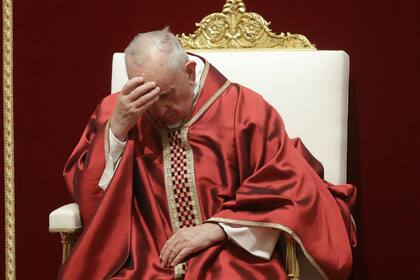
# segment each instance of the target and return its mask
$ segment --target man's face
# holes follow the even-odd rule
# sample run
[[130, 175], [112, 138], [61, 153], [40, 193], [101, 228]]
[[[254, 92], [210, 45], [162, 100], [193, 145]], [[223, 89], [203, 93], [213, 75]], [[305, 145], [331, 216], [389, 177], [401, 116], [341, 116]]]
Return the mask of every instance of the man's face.
[[148, 111], [151, 117], [155, 120], [165, 125], [176, 125], [182, 121], [190, 118], [192, 112], [193, 96], [193, 86], [195, 79], [195, 62], [188, 62], [184, 68], [177, 71], [167, 69], [167, 68], [164, 62], [148, 63], [144, 66], [140, 67], [130, 59], [127, 59], [127, 71], [129, 79], [138, 76], [144, 77], [145, 82], [151, 81], [155, 82], [160, 89], [159, 98]]

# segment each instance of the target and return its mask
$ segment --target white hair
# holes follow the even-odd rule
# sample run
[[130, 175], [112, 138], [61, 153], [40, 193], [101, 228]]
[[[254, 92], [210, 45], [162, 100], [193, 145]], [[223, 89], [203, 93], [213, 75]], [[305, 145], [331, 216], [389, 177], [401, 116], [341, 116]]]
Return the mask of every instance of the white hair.
[[168, 63], [168, 68], [175, 70], [176, 69], [183, 69], [184, 65], [188, 62], [188, 57], [175, 35], [170, 32], [169, 27], [165, 27], [164, 29], [145, 33], [140, 33], [136, 35], [125, 50], [126, 60], [129, 56], [133, 57], [134, 61], [137, 65], [141, 65], [150, 58], [154, 47], [158, 49], [166, 58]]

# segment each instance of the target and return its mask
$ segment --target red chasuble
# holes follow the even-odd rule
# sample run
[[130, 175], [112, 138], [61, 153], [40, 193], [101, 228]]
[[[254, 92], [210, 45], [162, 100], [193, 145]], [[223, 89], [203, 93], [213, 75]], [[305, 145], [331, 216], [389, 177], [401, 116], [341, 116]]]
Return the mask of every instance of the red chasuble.
[[128, 142], [113, 178], [105, 192], [97, 185], [104, 171], [108, 148], [108, 124], [119, 94], [107, 96], [97, 107], [64, 170], [64, 178], [75, 200], [79, 204], [84, 229], [68, 260], [61, 267], [59, 279], [191, 279], [287, 279], [285, 268], [286, 257], [282, 254], [282, 242], [278, 243], [269, 261], [256, 257], [230, 241], [221, 242], [193, 255], [174, 268], [164, 268], [160, 263], [160, 251], [166, 241], [180, 228], [197, 225], [209, 220], [247, 226], [269, 227], [283, 231], [280, 239], [291, 238], [302, 254], [323, 279], [347, 279], [350, 273], [352, 262], [351, 246], [355, 244], [355, 234], [349, 207], [354, 203], [355, 189], [350, 185], [334, 186], [322, 180], [317, 173], [322, 168], [300, 143], [289, 139], [280, 116], [260, 95], [240, 85], [231, 83], [213, 67], [206, 62], [200, 86], [201, 90], [195, 102], [192, 118], [176, 129], [169, 130], [155, 123], [145, 115], [129, 133]]

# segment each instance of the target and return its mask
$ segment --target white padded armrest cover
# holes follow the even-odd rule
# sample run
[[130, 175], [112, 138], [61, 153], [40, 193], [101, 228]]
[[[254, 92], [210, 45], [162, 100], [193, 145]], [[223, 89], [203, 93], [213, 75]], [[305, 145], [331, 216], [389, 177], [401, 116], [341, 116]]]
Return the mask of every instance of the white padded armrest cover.
[[81, 222], [79, 208], [76, 203], [71, 203], [56, 209], [50, 213], [49, 218], [49, 230], [52, 232], [72, 232], [76, 231], [82, 227]]
[[[250, 88], [259, 93], [281, 114], [290, 137], [300, 137], [308, 148], [322, 163], [325, 169], [325, 178], [334, 183], [344, 183], [346, 179], [347, 141], [347, 111], [349, 64], [349, 56], [343, 51], [310, 51], [276, 50], [271, 49], [267, 50], [209, 51], [191, 51], [205, 58], [223, 73], [231, 82], [237, 82]], [[113, 58], [112, 75], [112, 92], [118, 92], [127, 80], [126, 68], [123, 53], [115, 53]]]

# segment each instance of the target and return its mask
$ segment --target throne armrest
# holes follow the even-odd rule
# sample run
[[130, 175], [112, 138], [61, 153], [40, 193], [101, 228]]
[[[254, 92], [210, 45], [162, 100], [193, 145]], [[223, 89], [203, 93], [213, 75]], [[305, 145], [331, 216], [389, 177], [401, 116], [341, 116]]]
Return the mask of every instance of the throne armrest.
[[76, 203], [71, 203], [58, 208], [51, 212], [49, 216], [49, 232], [59, 232], [61, 237], [62, 249], [62, 263], [66, 260], [70, 253], [75, 241], [75, 233], [82, 229], [79, 207]]
[[70, 233], [79, 231], [82, 227], [79, 209], [79, 206], [75, 203], [71, 203], [58, 208], [53, 211], [49, 214], [49, 232], [59, 232]]

